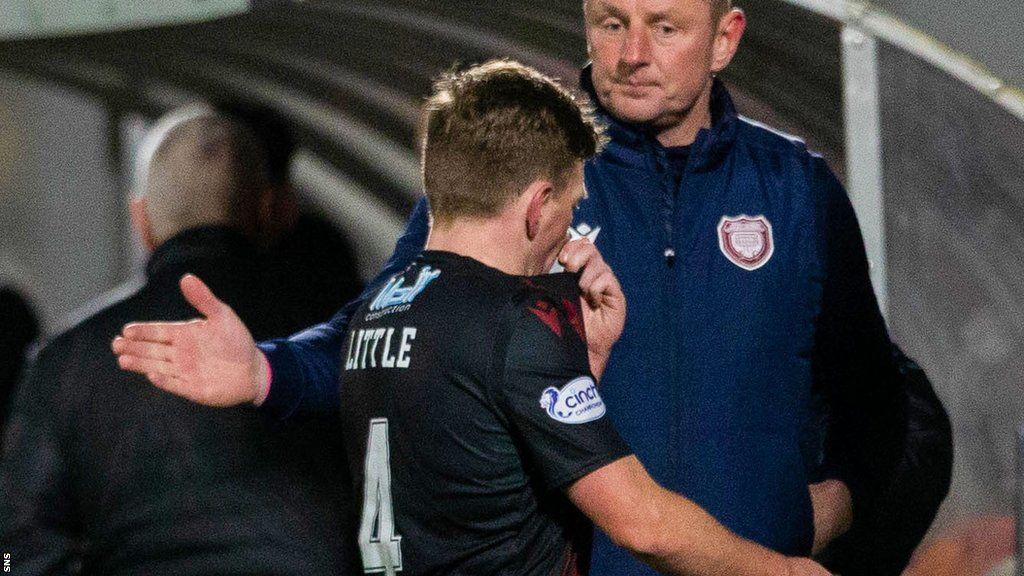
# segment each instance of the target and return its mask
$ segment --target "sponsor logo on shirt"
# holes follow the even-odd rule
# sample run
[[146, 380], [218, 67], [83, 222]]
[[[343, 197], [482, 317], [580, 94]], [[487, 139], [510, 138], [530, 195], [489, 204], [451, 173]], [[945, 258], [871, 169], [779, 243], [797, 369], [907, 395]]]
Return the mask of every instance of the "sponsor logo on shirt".
[[414, 284], [410, 286], [404, 286], [405, 278], [401, 275], [391, 278], [388, 282], [372, 301], [369, 307], [370, 311], [377, 312], [397, 307], [404, 307], [403, 311], [408, 308], [416, 297], [425, 290], [427, 286], [441, 274], [440, 270], [434, 269], [426, 265], [420, 272]]
[[[585, 238], [591, 241], [591, 243], [595, 243], [598, 236], [601, 231], [601, 226], [591, 227], [588, 223], [583, 222], [575, 227], [569, 226], [568, 233], [571, 241]], [[556, 260], [550, 271], [552, 273], [564, 272], [564, 267]]]
[[771, 258], [774, 252], [774, 244], [771, 224], [765, 216], [761, 215], [752, 217], [742, 214], [735, 217], [723, 216], [718, 225], [718, 241], [721, 252], [731, 262], [737, 266], [749, 271], [753, 271], [765, 265]]
[[582, 238], [586, 238], [592, 242], [595, 242], [601, 230], [601, 226], [593, 227], [584, 222], [575, 227], [571, 227], [567, 230], [570, 236], [570, 240], [576, 240]]
[[561, 388], [549, 387], [543, 391], [540, 400], [540, 406], [554, 420], [568, 424], [580, 424], [590, 422], [601, 418], [606, 412], [605, 404], [599, 395], [595, 381], [590, 376], [581, 376], [571, 381]]

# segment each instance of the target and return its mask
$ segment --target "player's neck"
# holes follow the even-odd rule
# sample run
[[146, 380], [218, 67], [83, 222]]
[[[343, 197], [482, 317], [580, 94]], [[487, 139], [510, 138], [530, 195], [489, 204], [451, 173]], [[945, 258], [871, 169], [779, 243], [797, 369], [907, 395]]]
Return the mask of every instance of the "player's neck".
[[426, 247], [429, 250], [437, 250], [450, 252], [476, 260], [490, 267], [512, 275], [522, 275], [526, 273], [526, 250], [518, 243], [518, 236], [510, 232], [507, 223], [499, 219], [486, 219], [488, 220], [459, 221], [442, 225], [435, 224], [431, 230]]

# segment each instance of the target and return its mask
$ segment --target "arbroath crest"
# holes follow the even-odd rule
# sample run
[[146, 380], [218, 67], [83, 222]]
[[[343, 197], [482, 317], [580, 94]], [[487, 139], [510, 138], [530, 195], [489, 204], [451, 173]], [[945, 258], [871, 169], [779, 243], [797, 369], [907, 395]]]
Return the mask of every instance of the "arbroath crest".
[[734, 217], [723, 216], [718, 225], [718, 240], [721, 253], [734, 264], [748, 271], [753, 271], [765, 265], [770, 259], [774, 251], [774, 244], [771, 223], [762, 215], [752, 217], [742, 214]]

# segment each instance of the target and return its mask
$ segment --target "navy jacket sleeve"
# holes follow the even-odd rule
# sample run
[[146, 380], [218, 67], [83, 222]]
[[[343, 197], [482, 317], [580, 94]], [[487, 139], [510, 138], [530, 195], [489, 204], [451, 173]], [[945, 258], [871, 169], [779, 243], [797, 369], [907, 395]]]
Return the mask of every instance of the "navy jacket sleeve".
[[394, 274], [407, 267], [424, 248], [429, 230], [429, 210], [425, 196], [416, 205], [389, 261], [373, 281], [369, 283], [357, 299], [347, 304], [328, 322], [315, 326], [284, 339], [263, 342], [258, 345], [271, 364], [272, 380], [268, 396], [260, 409], [280, 418], [286, 418], [294, 414], [307, 412], [324, 413], [337, 412], [339, 408], [339, 365], [342, 346], [351, 315], [373, 291]]
[[10, 554], [14, 572], [20, 574], [65, 574], [77, 555], [77, 538], [81, 531], [75, 520], [70, 487], [71, 469], [66, 451], [68, 431], [61, 425], [67, 418], [58, 390], [61, 376], [58, 366], [63, 353], [47, 348], [31, 368], [27, 377], [18, 390], [5, 437], [0, 477], [0, 550]]
[[906, 403], [898, 367], [893, 357], [893, 348], [870, 281], [868, 264], [863, 241], [853, 208], [844, 189], [822, 160], [818, 159], [816, 170], [818, 184], [825, 188], [825, 220], [824, 224], [826, 265], [821, 310], [817, 326], [812, 361], [815, 391], [823, 399], [826, 415], [824, 435], [823, 476], [841, 479], [851, 490], [855, 521], [878, 494], [895, 466], [902, 444], [906, 421]]

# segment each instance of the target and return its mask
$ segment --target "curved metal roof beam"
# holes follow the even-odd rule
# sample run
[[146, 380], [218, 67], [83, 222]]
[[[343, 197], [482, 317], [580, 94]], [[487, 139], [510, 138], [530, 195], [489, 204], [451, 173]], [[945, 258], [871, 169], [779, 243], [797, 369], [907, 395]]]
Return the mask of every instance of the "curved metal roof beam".
[[1018, 118], [1024, 121], [1024, 92], [1000, 79], [979, 63], [883, 10], [867, 2], [856, 0], [781, 0], [786, 2], [858, 28], [868, 34], [893, 45], [927, 62], [986, 96]]
[[352, 236], [359, 247], [360, 256], [358, 260], [360, 276], [365, 280], [371, 279], [380, 269], [392, 253], [394, 245], [404, 226], [404, 221], [392, 209], [377, 198], [369, 191], [328, 162], [309, 150], [301, 149], [295, 154], [291, 169], [292, 179], [297, 188], [307, 192], [307, 198], [331, 216], [331, 220]]
[[504, 37], [492, 32], [471, 27], [459, 22], [443, 18], [437, 14], [420, 12], [408, 8], [356, 6], [334, 4], [330, 5], [318, 5], [317, 8], [344, 14], [360, 16], [402, 26], [450, 41], [454, 40], [482, 51], [515, 59], [543, 68], [549, 73], [564, 78], [575, 78], [578, 73], [577, 68], [568, 62], [525, 47], [520, 43]]
[[0, 67], [24, 74], [62, 78], [64, 82], [99, 93], [121, 93], [130, 87], [128, 75], [121, 69], [113, 65], [75, 58], [72, 54], [67, 59], [41, 58], [33, 54], [20, 54], [13, 60], [0, 60]]
[[[240, 56], [256, 57], [263, 61], [310, 76], [323, 79], [339, 91], [348, 93], [368, 105], [394, 118], [413, 130], [419, 121], [420, 105], [419, 100], [384, 84], [366, 78], [349, 69], [327, 60], [317, 59], [294, 53], [281, 54], [267, 49], [259, 48], [233, 51]], [[223, 54], [225, 49], [204, 45], [203, 49]]]
[[[416, 200], [422, 186], [418, 160], [411, 150], [341, 111], [282, 86], [265, 81], [255, 81], [252, 77], [221, 63], [205, 62], [201, 72], [193, 70], [197, 76], [207, 76], [208, 80], [228, 87], [238, 95], [255, 96], [261, 103], [280, 109], [282, 114], [331, 140], [404, 193], [407, 199]], [[0, 67], [20, 73], [29, 72], [37, 77], [42, 70], [44, 76], [105, 98], [116, 99], [134, 85], [134, 97], [129, 99], [131, 107], [142, 110], [147, 105], [164, 110], [179, 104], [183, 97], [193, 101], [208, 100], [205, 95], [181, 90], [177, 84], [168, 84], [164, 76], [150, 76], [130, 84], [126, 72], [113, 64], [80, 59], [68, 54], [66, 58], [41, 58], [24, 53], [14, 62], [0, 62]], [[367, 191], [379, 197], [380, 192]]]
[[410, 199], [417, 199], [421, 186], [421, 177], [418, 160], [413, 152], [407, 147], [397, 143], [382, 133], [343, 112], [281, 85], [242, 74], [234, 68], [213, 62], [205, 62], [202, 71], [219, 83], [229, 86], [240, 95], [248, 95], [262, 104], [277, 107], [282, 114], [318, 132], [323, 133], [400, 190]]

